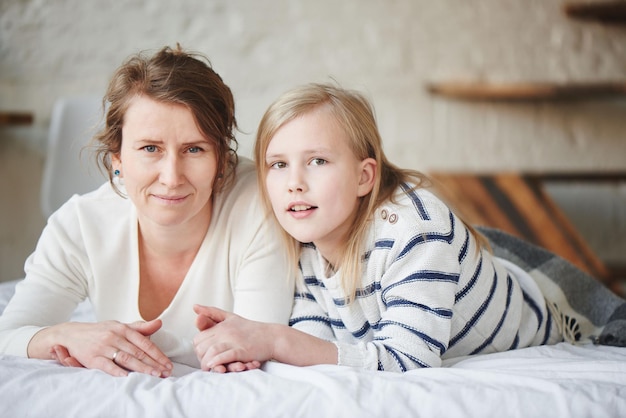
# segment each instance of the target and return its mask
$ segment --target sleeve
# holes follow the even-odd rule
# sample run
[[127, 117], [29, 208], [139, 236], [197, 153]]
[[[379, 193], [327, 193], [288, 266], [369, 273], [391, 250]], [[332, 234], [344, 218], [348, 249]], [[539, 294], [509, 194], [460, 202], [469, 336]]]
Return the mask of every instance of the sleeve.
[[[393, 251], [385, 258], [387, 263], [380, 279], [380, 305], [383, 305], [378, 323], [372, 324], [373, 341], [352, 344], [338, 342], [339, 364], [369, 369], [402, 372], [418, 368], [441, 366], [441, 356], [449, 345], [453, 305], [460, 273], [459, 254], [451, 244], [455, 233], [464, 233], [464, 226], [455, 231], [453, 222], [445, 226], [437, 221], [437, 225], [426, 225], [426, 229], [413, 227], [402, 241], [396, 241]], [[371, 282], [376, 282], [375, 272], [380, 270], [379, 266], [369, 265], [367, 273]], [[376, 254], [371, 254], [374, 259], [369, 262], [376, 264]]]
[[257, 212], [250, 216], [255, 220], [247, 223], [247, 233], [252, 235], [251, 241], [244, 251], [243, 260], [239, 266], [234, 289], [234, 303], [233, 312], [246, 318], [264, 322], [287, 324], [292, 309], [294, 288], [293, 269], [290, 269], [286, 250], [276, 227], [271, 219], [265, 219]]
[[334, 341], [336, 338], [332, 328], [329, 314], [322, 305], [321, 300], [317, 302], [308, 285], [318, 286], [317, 279], [314, 278], [308, 279], [309, 284], [300, 276], [296, 282], [296, 289], [294, 297], [294, 305], [289, 325], [294, 328], [309, 334], [328, 341]]
[[72, 204], [67, 205], [52, 215], [39, 240], [34, 253], [29, 256], [25, 264], [25, 278], [16, 285], [15, 293], [0, 317], [0, 353], [26, 357], [28, 344], [33, 335], [45, 327], [68, 320], [78, 303], [85, 299], [87, 292], [85, 268], [88, 264], [80, 234], [77, 217]]

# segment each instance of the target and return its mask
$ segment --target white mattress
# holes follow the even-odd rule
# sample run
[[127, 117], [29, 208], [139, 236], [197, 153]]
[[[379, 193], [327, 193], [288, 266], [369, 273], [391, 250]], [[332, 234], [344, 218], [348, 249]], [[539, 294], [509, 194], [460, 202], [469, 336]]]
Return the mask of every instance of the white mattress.
[[[57, 362], [0, 356], [0, 417], [101, 417], [125, 416], [166, 417], [392, 417], [423, 416], [452, 417], [613, 417], [626, 416], [626, 349], [588, 345], [578, 346], [563, 343], [553, 346], [543, 346], [449, 361], [441, 368], [417, 370], [402, 374], [366, 371], [337, 366], [296, 367], [269, 362], [260, 370], [224, 375], [205, 372], [176, 364], [173, 377], [162, 379], [136, 373], [124, 378], [115, 378], [96, 370], [61, 367]], [[10, 296], [13, 284], [0, 285], [0, 312]], [[75, 317], [82, 320], [89, 313], [86, 305]]]

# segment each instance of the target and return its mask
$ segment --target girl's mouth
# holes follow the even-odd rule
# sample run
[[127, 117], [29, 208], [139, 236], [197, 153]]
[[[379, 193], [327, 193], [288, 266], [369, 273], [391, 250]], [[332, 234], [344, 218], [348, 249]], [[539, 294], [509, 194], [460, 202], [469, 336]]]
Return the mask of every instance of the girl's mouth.
[[313, 209], [317, 208], [315, 206], [303, 205], [295, 205], [291, 207], [290, 206], [289, 211], [294, 212], [306, 211], [307, 210]]

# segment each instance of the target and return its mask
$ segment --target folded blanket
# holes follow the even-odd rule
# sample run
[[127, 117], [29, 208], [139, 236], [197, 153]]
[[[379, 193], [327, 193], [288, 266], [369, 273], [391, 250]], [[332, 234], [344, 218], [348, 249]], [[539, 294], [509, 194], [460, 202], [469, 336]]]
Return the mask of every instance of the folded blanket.
[[480, 226], [476, 228], [488, 239], [495, 256], [511, 261], [527, 272], [536, 282], [545, 297], [548, 306], [565, 340], [574, 343], [583, 343], [591, 341], [598, 344], [616, 346], [626, 346], [626, 301], [612, 292], [600, 282], [561, 257], [526, 241], [497, 229]]

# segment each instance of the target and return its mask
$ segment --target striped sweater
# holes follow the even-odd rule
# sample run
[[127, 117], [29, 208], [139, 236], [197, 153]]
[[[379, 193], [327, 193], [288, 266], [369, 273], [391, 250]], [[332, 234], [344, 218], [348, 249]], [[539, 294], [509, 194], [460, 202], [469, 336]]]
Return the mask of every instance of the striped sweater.
[[404, 371], [424, 367], [439, 367], [443, 359], [481, 353], [488, 353], [555, 342], [561, 340], [541, 294], [524, 282], [525, 290], [510, 269], [486, 249], [478, 248], [478, 243], [463, 223], [442, 201], [425, 189], [411, 190], [405, 186], [397, 193], [395, 202], [389, 201], [379, 207], [371, 223], [364, 249], [361, 280], [357, 288], [356, 300], [350, 304], [345, 303], [345, 294], [340, 285], [341, 270], [329, 274], [327, 263], [312, 244], [304, 244], [299, 266], [303, 277], [298, 285], [290, 324], [295, 328], [336, 343], [339, 354], [339, 364], [375, 370]]

